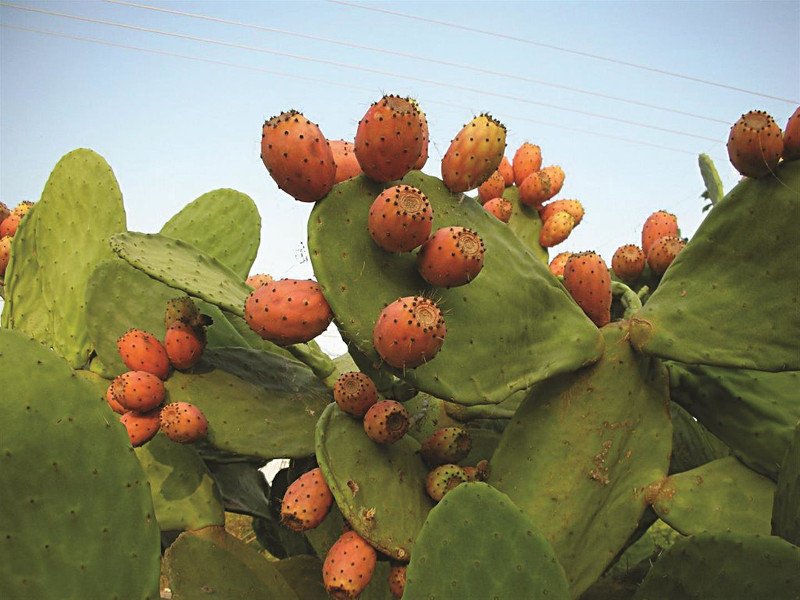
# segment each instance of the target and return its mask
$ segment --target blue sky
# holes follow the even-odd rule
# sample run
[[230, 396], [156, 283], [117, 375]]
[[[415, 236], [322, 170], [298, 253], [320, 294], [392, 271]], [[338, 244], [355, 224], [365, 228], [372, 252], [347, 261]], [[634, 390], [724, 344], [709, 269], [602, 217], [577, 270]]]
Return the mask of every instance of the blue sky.
[[[62, 155], [76, 147], [90, 147], [107, 158], [121, 184], [131, 230], [154, 232], [186, 203], [212, 188], [233, 187], [253, 197], [263, 219], [261, 250], [253, 270], [279, 277], [313, 277], [310, 264], [305, 258], [305, 223], [311, 207], [288, 197], [273, 184], [259, 158], [261, 125], [266, 118], [295, 107], [319, 124], [328, 139], [351, 139], [367, 106], [386, 92], [416, 97], [429, 117], [432, 145], [426, 172], [438, 175], [440, 159], [454, 134], [476, 113], [490, 111], [508, 127], [508, 157], [525, 140], [541, 145], [545, 164], [561, 164], [567, 178], [560, 197], [581, 199], [588, 215], [568, 240], [551, 251], [595, 249], [609, 262], [617, 246], [638, 241], [643, 220], [653, 211], [666, 208], [677, 215], [684, 234], [691, 235], [703, 217], [697, 154], [704, 151], [714, 157], [727, 190], [739, 179], [727, 161], [725, 144], [730, 126], [744, 111], [766, 109], [782, 127], [800, 102], [800, 3], [794, 2], [184, 2], [141, 2], [139, 6], [115, 2], [17, 2], [0, 4], [0, 198], [8, 205], [39, 197], [50, 170]], [[188, 13], [280, 30], [284, 33], [191, 17]], [[15, 7], [79, 16], [80, 20]], [[75, 39], [89, 38], [134, 49]], [[60, 33], [65, 38], [18, 28]], [[129, 27], [117, 27], [97, 21], [112, 21]], [[156, 6], [185, 14], [155, 11]]]

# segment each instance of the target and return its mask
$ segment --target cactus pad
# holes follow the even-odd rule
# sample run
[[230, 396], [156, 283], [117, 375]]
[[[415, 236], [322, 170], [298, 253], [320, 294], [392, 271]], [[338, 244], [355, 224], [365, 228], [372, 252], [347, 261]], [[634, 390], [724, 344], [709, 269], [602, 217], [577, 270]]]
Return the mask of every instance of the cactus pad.
[[800, 546], [800, 422], [794, 431], [794, 439], [787, 452], [782, 464], [774, 500], [772, 518], [772, 532], [797, 546]]
[[549, 256], [548, 250], [540, 245], [539, 240], [540, 233], [543, 224], [537, 208], [526, 206], [519, 201], [519, 187], [511, 186], [504, 189], [502, 197], [510, 202], [512, 206], [512, 213], [507, 226], [526, 247], [530, 250], [532, 254], [547, 265]]

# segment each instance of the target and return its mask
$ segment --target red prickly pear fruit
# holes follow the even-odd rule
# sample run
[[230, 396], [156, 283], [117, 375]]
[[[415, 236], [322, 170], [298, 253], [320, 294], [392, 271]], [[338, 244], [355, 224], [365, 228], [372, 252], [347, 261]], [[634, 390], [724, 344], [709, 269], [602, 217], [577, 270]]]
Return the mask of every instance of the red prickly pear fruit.
[[340, 536], [328, 551], [323, 564], [323, 583], [328, 594], [337, 600], [355, 600], [364, 590], [369, 583], [373, 575], [377, 560], [377, 552], [367, 541], [354, 531], [347, 531]]
[[336, 166], [330, 145], [318, 126], [310, 121], [298, 111], [290, 110], [272, 118], [264, 123], [262, 130], [261, 151], [262, 161], [278, 187], [299, 201], [306, 202], [315, 202], [328, 194], [334, 184], [336, 173]]
[[275, 280], [270, 275], [266, 274], [255, 274], [248, 276], [245, 282], [248, 286], [254, 289], [261, 287], [270, 283]]
[[599, 255], [593, 252], [582, 252], [573, 255], [569, 258], [565, 266], [564, 277], [564, 286], [584, 312], [599, 328], [610, 322], [610, 314], [612, 299], [610, 274], [604, 261]]
[[109, 385], [106, 391], [105, 398], [108, 404], [113, 411], [121, 415], [125, 414], [128, 410], [118, 402], [117, 397], [123, 393], [124, 380], [120, 377], [116, 377]]
[[418, 103], [413, 99], [409, 99], [409, 102], [417, 109], [421, 127], [422, 145], [420, 155], [412, 168], [416, 170], [421, 170], [427, 162], [429, 155], [429, 128], [426, 115], [421, 109]]
[[120, 375], [112, 382], [114, 398], [125, 410], [131, 410], [143, 413], [150, 411], [161, 405], [165, 397], [165, 388], [162, 380], [157, 376], [145, 371], [129, 371]]
[[747, 177], [758, 178], [766, 175], [774, 171], [783, 153], [783, 132], [771, 116], [763, 111], [750, 111], [742, 116], [731, 128], [727, 144], [727, 148], [730, 161], [739, 173]]
[[423, 243], [429, 236], [432, 228], [433, 210], [428, 198], [418, 189], [407, 185], [398, 185], [386, 189], [374, 199], [369, 211], [368, 222], [368, 232], [377, 245], [387, 252], [409, 252]]
[[647, 262], [653, 272], [657, 275], [663, 275], [678, 254], [685, 246], [685, 241], [676, 236], [666, 236], [653, 243], [647, 256]]
[[429, 472], [426, 479], [426, 490], [428, 494], [434, 501], [439, 502], [443, 498], [445, 494], [459, 485], [467, 481], [467, 476], [463, 468], [454, 464], [444, 464], [436, 467]]
[[181, 321], [174, 321], [166, 331], [164, 344], [171, 364], [175, 369], [184, 370], [192, 368], [200, 359], [206, 344], [206, 335], [202, 328], [189, 325]]
[[0, 223], [11, 214], [10, 210], [6, 204], [0, 201]]
[[247, 298], [245, 306], [245, 319], [251, 329], [261, 337], [282, 346], [307, 342], [323, 332], [329, 325], [333, 317], [330, 307], [322, 293], [320, 286], [314, 280], [281, 279], [256, 289]]
[[638, 279], [641, 275], [645, 265], [645, 256], [642, 250], [634, 244], [628, 244], [620, 247], [616, 250], [612, 258], [612, 269], [615, 275], [625, 282], [632, 282]]
[[511, 202], [501, 197], [497, 197], [488, 201], [483, 205], [485, 210], [504, 223], [508, 223], [511, 217], [513, 209]]
[[400, 440], [407, 432], [410, 426], [410, 415], [402, 404], [393, 400], [383, 400], [377, 402], [370, 407], [364, 415], [363, 426], [368, 437], [376, 443], [385, 444], [392, 444]]
[[370, 107], [358, 124], [354, 146], [356, 157], [363, 172], [370, 179], [382, 183], [400, 179], [414, 168], [422, 152], [423, 138], [422, 126], [418, 111], [408, 99], [388, 94]]
[[120, 421], [126, 429], [131, 443], [133, 447], [138, 447], [143, 445], [155, 436], [159, 430], [160, 424], [159, 410], [156, 409], [146, 413], [141, 413], [134, 411], [130, 411], [125, 413], [120, 417]]
[[319, 467], [305, 473], [288, 486], [283, 498], [281, 508], [281, 524], [294, 531], [301, 532], [315, 528], [320, 525], [327, 515], [333, 503], [333, 497], [330, 489]]
[[170, 299], [167, 303], [165, 309], [165, 328], [169, 328], [174, 322], [179, 321], [194, 327], [201, 327], [209, 324], [210, 317], [201, 314], [191, 297], [186, 296]]
[[336, 184], [356, 176], [363, 174], [355, 154], [353, 143], [345, 140], [331, 140], [330, 144], [336, 169], [334, 183]]
[[554, 196], [560, 191], [564, 181], [564, 174], [562, 169], [557, 166], [550, 166], [530, 174], [522, 183], [519, 187], [519, 195], [521, 203], [532, 207], [538, 207]]
[[422, 442], [419, 453], [428, 467], [433, 467], [449, 463], [457, 463], [465, 458], [469, 453], [472, 447], [472, 440], [468, 430], [462, 427], [457, 426], [441, 428], [437, 430]]
[[118, 351], [127, 368], [134, 371], [146, 371], [155, 375], [162, 379], [166, 379], [169, 373], [170, 363], [166, 350], [162, 343], [152, 334], [143, 330], [134, 328], [129, 330], [117, 340]]
[[403, 595], [407, 577], [407, 565], [400, 563], [392, 563], [388, 575], [388, 583], [390, 591], [394, 598], [400, 599]]
[[474, 118], [462, 128], [452, 141], [441, 162], [441, 174], [445, 185], [452, 193], [464, 192], [478, 187], [496, 171], [504, 155], [506, 144], [506, 127], [486, 112]]
[[521, 145], [517, 150], [513, 158], [512, 165], [514, 179], [514, 183], [519, 187], [531, 173], [538, 172], [542, 167], [542, 161], [541, 150], [539, 146], [526, 142]]
[[545, 222], [556, 213], [560, 211], [566, 211], [573, 217], [575, 226], [578, 226], [584, 217], [585, 211], [581, 202], [575, 199], [562, 199], [550, 202], [539, 208], [539, 215], [543, 222]]
[[34, 203], [30, 201], [23, 201], [11, 210], [10, 214], [0, 222], [0, 237], [12, 237], [15, 235], [19, 225], [23, 218], [29, 211], [32, 207]]
[[790, 161], [800, 159], [800, 107], [798, 107], [790, 117], [787, 122], [784, 132], [783, 139], [783, 160]]
[[546, 220], [544, 222], [539, 234], [539, 243], [542, 247], [547, 248], [557, 245], [567, 239], [575, 226], [575, 220], [569, 212], [561, 210], [555, 213]]
[[369, 408], [378, 401], [378, 393], [375, 384], [371, 378], [363, 372], [351, 371], [343, 374], [336, 380], [333, 390], [334, 399], [341, 410], [355, 417], [362, 418]]
[[501, 173], [497, 170], [491, 174], [488, 179], [478, 186], [478, 193], [480, 202], [483, 204], [492, 199], [497, 197], [501, 197], [505, 188], [505, 182]]
[[10, 259], [10, 255], [12, 238], [11, 236], [2, 236], [0, 239], [0, 280], [4, 277]]
[[488, 479], [489, 471], [489, 464], [487, 460], [481, 460], [474, 466], [467, 466], [463, 467], [468, 482], [485, 481]]
[[564, 273], [564, 269], [567, 261], [572, 256], [572, 252], [561, 252], [553, 258], [549, 264], [549, 270], [553, 275], [563, 277]]
[[208, 420], [199, 408], [188, 402], [175, 402], [167, 404], [161, 409], [160, 418], [160, 425], [163, 432], [173, 441], [180, 443], [193, 443], [206, 437], [208, 430]]
[[468, 283], [476, 278], [482, 269], [484, 260], [485, 247], [482, 239], [476, 231], [462, 227], [444, 227], [436, 231], [422, 246], [417, 257], [417, 269], [425, 281], [432, 285], [440, 287], [457, 287]]
[[395, 368], [414, 368], [433, 358], [441, 348], [446, 334], [446, 326], [440, 310], [433, 301], [423, 297], [402, 297], [385, 307], [377, 319], [373, 331], [373, 344], [377, 352], [386, 363]]
[[507, 157], [504, 155], [499, 166], [498, 165], [498, 170], [503, 178], [505, 187], [511, 187], [514, 183], [514, 171], [512, 166]]
[[664, 210], [653, 212], [646, 220], [642, 229], [642, 250], [646, 257], [652, 244], [659, 239], [666, 236], [679, 236], [679, 230], [676, 216]]

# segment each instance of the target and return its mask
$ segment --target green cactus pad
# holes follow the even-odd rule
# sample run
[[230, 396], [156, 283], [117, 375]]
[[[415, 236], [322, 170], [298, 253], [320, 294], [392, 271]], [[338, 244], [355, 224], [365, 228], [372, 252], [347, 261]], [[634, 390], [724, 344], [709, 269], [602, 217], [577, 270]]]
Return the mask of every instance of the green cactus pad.
[[797, 546], [800, 546], [800, 423], [795, 429], [793, 442], [788, 449], [781, 468], [774, 500], [772, 516], [772, 533], [781, 537]]
[[208, 597], [212, 593], [214, 598], [244, 600], [262, 600], [266, 598], [278, 598], [288, 600], [301, 600], [273, 564], [252, 547], [229, 534], [221, 527], [208, 527], [195, 531], [188, 531], [181, 534], [165, 553], [164, 566], [174, 600], [195, 600]]
[[257, 517], [267, 518], [271, 517], [269, 502], [270, 487], [264, 475], [260, 470], [263, 466], [263, 461], [249, 462], [240, 458], [235, 461], [217, 461], [206, 459], [204, 461], [222, 497], [222, 501], [226, 511]]
[[185, 401], [196, 405], [203, 411], [209, 422], [208, 442], [219, 449], [262, 459], [305, 457], [314, 453], [314, 430], [317, 420], [330, 400], [329, 392], [304, 365], [273, 354], [249, 349], [236, 348], [214, 349], [208, 348], [192, 374], [176, 372], [165, 382], [169, 402]]
[[2, 426], [0, 505], [0, 586], [4, 598], [33, 598], [40, 600], [71, 598], [94, 598], [157, 599], [160, 555], [159, 532], [145, 475], [135, 457], [126, 432], [105, 403], [99, 401], [96, 389], [78, 376], [61, 357], [19, 332], [0, 328], [0, 422]]
[[299, 598], [303, 600], [330, 600], [325, 589], [322, 578], [322, 561], [317, 557], [305, 555], [298, 555], [272, 563], [284, 579], [292, 588]]
[[202, 528], [211, 525], [224, 525], [224, 512], [219, 492], [206, 466], [193, 447], [173, 442], [160, 432], [143, 446], [135, 449], [136, 454], [147, 476], [153, 498], [156, 518], [162, 531], [173, 531]]
[[504, 494], [483, 483], [465, 483], [451, 490], [430, 513], [417, 539], [407, 574], [407, 582], [403, 598], [407, 600], [447, 600], [453, 598], [527, 598], [569, 599], [568, 584], [551, 546], [532, 521]]
[[[715, 206], [667, 271], [657, 289], [632, 321], [631, 340], [638, 350], [685, 363], [771, 371], [800, 370], [800, 353], [797, 348], [800, 331], [800, 266], [795, 242], [800, 211], [800, 162], [795, 161], [777, 166], [774, 176], [744, 180]], [[764, 312], [768, 305], [776, 308], [768, 319]]]
[[408, 561], [413, 551], [414, 541], [433, 503], [424, 490], [427, 471], [418, 454], [419, 444], [408, 435], [392, 445], [378, 445], [368, 438], [361, 423], [340, 411], [335, 404], [331, 404], [320, 417], [316, 432], [316, 457], [323, 474], [344, 517], [356, 531], [382, 552], [397, 560]]
[[699, 167], [704, 184], [706, 188], [706, 195], [712, 206], [717, 204], [724, 196], [723, 186], [717, 170], [711, 157], [706, 154], [700, 154], [698, 158]]
[[172, 287], [177, 288], [192, 296], [205, 300], [239, 316], [243, 316], [245, 302], [252, 290], [235, 272], [215, 258], [190, 244], [158, 234], [146, 234], [133, 232], [114, 235], [111, 239], [112, 249], [121, 257], [150, 276]]
[[443, 312], [448, 332], [441, 350], [431, 361], [415, 369], [394, 372], [416, 388], [443, 399], [469, 405], [499, 403], [515, 392], [555, 374], [572, 371], [597, 360], [602, 352], [601, 335], [549, 272], [546, 265], [503, 224], [468, 197], [448, 192], [440, 180], [413, 170], [401, 181], [424, 191], [434, 210], [433, 229], [454, 225], [469, 227], [479, 233], [485, 245], [484, 267], [478, 276], [466, 285], [449, 289], [431, 287], [417, 274], [415, 253], [390, 254], [378, 248], [369, 234], [367, 224], [370, 205], [385, 186], [359, 176], [337, 185], [328, 196], [316, 203], [308, 221], [308, 241], [312, 265], [344, 337], [374, 362], [380, 362], [372, 343], [372, 329], [383, 307], [401, 296], [418, 295], [433, 297]]
[[577, 596], [595, 580], [618, 553], [634, 530], [645, 509], [645, 489], [651, 483], [664, 477], [668, 468], [672, 434], [668, 410], [667, 372], [657, 362], [636, 355], [626, 341], [626, 323], [620, 322], [602, 328], [607, 352], [598, 364], [575, 373], [558, 376], [536, 386], [511, 420], [491, 461], [488, 482], [507, 494], [540, 528], [550, 542], [567, 574], [573, 595]]
[[[150, 277], [122, 260], [115, 258], [98, 265], [89, 280], [87, 288], [88, 330], [96, 352], [103, 365], [103, 376], [113, 377], [128, 370], [120, 358], [116, 343], [117, 339], [131, 328], [140, 328], [163, 340], [165, 333], [164, 315], [166, 303], [171, 299], [184, 295], [182, 291], [168, 286]], [[214, 322], [207, 328], [208, 347], [233, 346], [247, 347], [247, 343], [215, 305], [195, 299], [199, 311], [210, 316]]]
[[217, 189], [202, 195], [187, 205], [163, 226], [160, 233], [165, 236], [186, 242], [202, 250], [228, 267], [243, 280], [247, 277], [257, 254], [260, 241], [261, 219], [256, 206], [252, 199], [247, 195], [232, 189]]
[[636, 594], [633, 600], [752, 600], [756, 598], [789, 600], [796, 598], [800, 585], [800, 549], [777, 537], [748, 534], [708, 534], [704, 533], [678, 541], [659, 557]]
[[731, 455], [730, 449], [679, 405], [674, 402], [670, 402], [670, 413], [673, 426], [673, 445], [669, 473], [673, 474], [690, 470], [717, 459]]
[[547, 249], [542, 247], [539, 242], [539, 238], [543, 223], [537, 209], [522, 204], [519, 199], [519, 187], [511, 186], [504, 189], [502, 197], [512, 203], [512, 213], [507, 226], [526, 247], [531, 251], [533, 255], [541, 260], [544, 264], [548, 263], [549, 254]]
[[411, 425], [407, 434], [415, 438], [420, 444], [437, 430], [444, 427], [458, 426], [459, 422], [450, 417], [445, 410], [445, 402], [421, 391], [409, 400], [403, 403], [411, 417]]
[[718, 533], [731, 532], [770, 535], [770, 522], [775, 485], [771, 480], [750, 470], [734, 457], [726, 457], [711, 462], [689, 471], [673, 475], [653, 485], [648, 495], [656, 512], [662, 520], [684, 535], [693, 535], [701, 532]]
[[733, 454], [754, 470], [776, 480], [781, 461], [791, 441], [795, 425], [800, 419], [800, 405], [797, 401], [797, 391], [800, 387], [800, 372], [790, 371], [775, 373], [742, 369], [731, 369], [667, 362], [670, 375], [671, 397], [730, 448]]

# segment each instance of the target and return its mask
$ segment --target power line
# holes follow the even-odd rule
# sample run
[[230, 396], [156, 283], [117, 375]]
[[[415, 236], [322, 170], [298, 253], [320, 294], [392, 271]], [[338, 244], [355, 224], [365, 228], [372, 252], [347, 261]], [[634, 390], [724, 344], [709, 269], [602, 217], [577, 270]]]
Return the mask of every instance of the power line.
[[[10, 29], [46, 35], [123, 49], [211, 64], [283, 77], [360, 91], [375, 92], [373, 87], [353, 85], [331, 80], [327, 80], [248, 65], [203, 57], [119, 43], [95, 38], [14, 25], [0, 23], [0, 27]], [[517, 121], [528, 122], [569, 131], [655, 148], [668, 151], [697, 156], [698, 152], [589, 130], [567, 126], [560, 124], [498, 112], [497, 116], [501, 116], [511, 121]], [[432, 100], [426, 100], [425, 105], [437, 105], [469, 111], [468, 107], [456, 105], [451, 102]]]
[[416, 77], [334, 61], [289, 53], [256, 46], [252, 46], [180, 33], [170, 32], [112, 21], [92, 18], [0, 2], [0, 6], [4, 6], [18, 10], [43, 14], [97, 24], [116, 27], [204, 43], [263, 53], [369, 73], [463, 91], [544, 107], [560, 111], [573, 113], [642, 128], [718, 143], [718, 139], [677, 130], [581, 110], [562, 107], [554, 104], [535, 101], [522, 97], [498, 93], [456, 84], [449, 84], [436, 80]]
[[798, 100], [790, 99], [774, 96], [705, 79], [627, 61], [545, 43], [529, 39], [463, 25], [459, 25], [445, 21], [390, 10], [371, 5], [367, 5], [341, 0], [326, 0], [331, 3], [405, 18], [461, 30], [518, 42], [606, 62], [620, 65], [658, 74], [752, 95], [788, 103], [794, 105], [798, 104]]
[[729, 125], [728, 121], [695, 113], [607, 94], [508, 73], [482, 68], [467, 64], [443, 60], [400, 51], [391, 50], [309, 34], [244, 22], [131, 2], [123, 0], [103, 0], [107, 3], [207, 21], [217, 23], [242, 27], [255, 30], [290, 36], [388, 55], [401, 57], [424, 62], [463, 69], [477, 73], [505, 78], [610, 100], [713, 122]]

